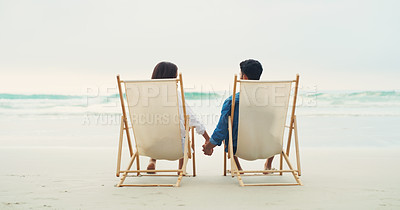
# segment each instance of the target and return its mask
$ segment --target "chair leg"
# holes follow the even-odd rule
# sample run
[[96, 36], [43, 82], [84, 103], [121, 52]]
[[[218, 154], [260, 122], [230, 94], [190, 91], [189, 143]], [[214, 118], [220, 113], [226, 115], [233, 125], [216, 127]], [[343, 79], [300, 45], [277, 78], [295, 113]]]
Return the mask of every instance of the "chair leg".
[[186, 175], [186, 170], [188, 159], [188, 158], [190, 151], [187, 149], [190, 149], [189, 144], [190, 140], [189, 135], [189, 125], [188, 127], [189, 121], [189, 116], [187, 115], [185, 124], [186, 126], [185, 137], [186, 137], [184, 145], [184, 160], [182, 169], [183, 171], [183, 175]]
[[[283, 170], [283, 157], [281, 153], [280, 156], [280, 170]], [[282, 177], [283, 173], [282, 172], [279, 173]]]
[[284, 152], [283, 150], [282, 153], [290, 170], [293, 170], [292, 173], [296, 181], [299, 185], [302, 185], [302, 183], [299, 178], [297, 174], [294, 170], [290, 162], [288, 157]]
[[227, 162], [227, 156], [226, 158], [227, 155], [225, 151], [225, 149], [223, 153], [224, 157], [224, 166], [223, 175], [226, 176], [226, 170], [227, 170], [226, 166]]
[[193, 174], [194, 178], [196, 175], [196, 171], [195, 156], [195, 150], [194, 135], [194, 128], [192, 128], [192, 140], [191, 144], [192, 142], [192, 146], [193, 154], [192, 152], [193, 160], [192, 158], [193, 168]]
[[236, 173], [237, 170], [238, 172], [238, 166], [237, 168], [233, 152], [233, 145], [232, 130], [232, 126], [231, 119], [229, 116], [228, 125], [229, 135], [228, 152], [228, 159], [230, 155], [231, 165], [231, 176], [234, 177]]
[[238, 167], [235, 160], [233, 152], [233, 146], [232, 129], [232, 123], [231, 118], [230, 116], [228, 121], [229, 139], [229, 151], [231, 159], [231, 173], [233, 178], [235, 174], [236, 175], [239, 182], [240, 186], [244, 186], [244, 184], [242, 180], [241, 176], [239, 172]]
[[245, 186], [245, 184], [244, 184], [240, 174], [237, 170], [236, 174], [237, 172], [237, 178], [241, 187]]
[[123, 116], [121, 116], [120, 132], [119, 141], [118, 149], [117, 162], [117, 167], [116, 176], [118, 177], [120, 176], [121, 160], [122, 149], [123, 135], [124, 129]]
[[[236, 173], [237, 170], [238, 172], [238, 166], [237, 168], [236, 163], [233, 153], [233, 146], [232, 137], [231, 139], [232, 133], [230, 129], [229, 132], [229, 144], [228, 142], [229, 151], [228, 151], [231, 158], [230, 157], [231, 161], [231, 173], [232, 177], [234, 177]], [[231, 128], [231, 126], [228, 127]]]
[[[140, 154], [136, 153], [136, 162], [137, 170], [139, 171], [140, 169], [140, 164], [139, 155]], [[139, 172], [137, 172], [137, 176], [140, 176], [140, 172]]]
[[233, 178], [236, 174], [236, 176], [241, 187], [242, 186], [243, 188], [244, 184], [242, 178], [238, 169], [238, 167], [236, 163], [235, 159], [233, 155], [233, 149], [232, 147], [231, 160], [231, 173]]
[[230, 172], [232, 177], [234, 177], [236, 173], [237, 169], [236, 164], [234, 160], [234, 158], [229, 159], [231, 160], [231, 171]]
[[287, 146], [286, 151], [286, 155], [289, 157], [291, 142], [292, 137], [293, 125], [293, 117], [290, 122], [290, 124], [288, 136]]
[[178, 179], [175, 185], [177, 187], [181, 186], [180, 185], [180, 181], [181, 182], [183, 176], [183, 172], [180, 172]]
[[[130, 170], [130, 169], [132, 166], [134, 161], [135, 161], [137, 154], [136, 152], [131, 158], [131, 159], [127, 168], [126, 171]], [[124, 173], [120, 181], [117, 185], [117, 187], [121, 187], [121, 186], [125, 180], [128, 174], [128, 172], [124, 172]]]
[[186, 153], [184, 156], [183, 166], [182, 167], [183, 175], [186, 175], [187, 174], [186, 171], [188, 159], [188, 155]]
[[294, 117], [294, 127], [295, 141], [296, 157], [297, 165], [298, 175], [301, 176], [301, 172], [300, 157], [299, 149], [298, 136], [297, 123], [297, 119], [295, 115]]

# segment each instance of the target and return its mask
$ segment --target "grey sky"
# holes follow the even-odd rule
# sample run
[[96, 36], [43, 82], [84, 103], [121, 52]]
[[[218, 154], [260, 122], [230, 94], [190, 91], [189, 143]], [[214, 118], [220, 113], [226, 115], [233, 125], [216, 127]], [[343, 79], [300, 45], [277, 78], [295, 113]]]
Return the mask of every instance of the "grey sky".
[[148, 79], [155, 65], [160, 61], [170, 61], [177, 64], [185, 79], [185, 86], [198, 88], [202, 87], [218, 90], [228, 89], [232, 82], [234, 74], [239, 72], [239, 62], [248, 58], [258, 59], [263, 65], [265, 70], [262, 79], [293, 79], [296, 73], [300, 73], [303, 86], [315, 86], [319, 89], [387, 90], [400, 89], [397, 79], [400, 78], [400, 12], [400, 1], [379, 0], [371, 1], [340, 0], [336, 1], [309, 0], [301, 1], [235, 1], [231, 0], [217, 1], [206, 0], [200, 1], [110, 1], [98, 0], [94, 1], [74, 0], [63, 1], [47, 0], [24, 1], [12, 0], [0, 0], [0, 92], [78, 92], [87, 87], [101, 87], [115, 85], [115, 75], [119, 73], [123, 78], [134, 79]]

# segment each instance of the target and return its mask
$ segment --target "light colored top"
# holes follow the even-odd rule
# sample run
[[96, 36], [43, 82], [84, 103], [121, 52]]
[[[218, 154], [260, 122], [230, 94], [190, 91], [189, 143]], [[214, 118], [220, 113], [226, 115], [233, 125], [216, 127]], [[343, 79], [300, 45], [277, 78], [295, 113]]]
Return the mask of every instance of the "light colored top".
[[[188, 104], [186, 102], [186, 115], [189, 115], [189, 126], [192, 126], [196, 128], [196, 133], [200, 135], [203, 135], [205, 131], [205, 127], [197, 118]], [[185, 128], [184, 124], [185, 122], [184, 118], [182, 102], [181, 94], [178, 90], [178, 94], [179, 110], [180, 120], [181, 136], [182, 142], [184, 142], [185, 134]]]

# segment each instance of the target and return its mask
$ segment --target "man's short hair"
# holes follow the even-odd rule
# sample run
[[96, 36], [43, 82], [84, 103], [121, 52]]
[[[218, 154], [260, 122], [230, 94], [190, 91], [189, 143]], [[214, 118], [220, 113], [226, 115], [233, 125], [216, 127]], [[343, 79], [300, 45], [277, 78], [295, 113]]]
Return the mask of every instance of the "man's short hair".
[[261, 64], [259, 61], [251, 59], [247, 59], [249, 60], [242, 61], [240, 64], [240, 68], [243, 75], [244, 73], [248, 78], [250, 80], [259, 80], [263, 71], [263, 69]]

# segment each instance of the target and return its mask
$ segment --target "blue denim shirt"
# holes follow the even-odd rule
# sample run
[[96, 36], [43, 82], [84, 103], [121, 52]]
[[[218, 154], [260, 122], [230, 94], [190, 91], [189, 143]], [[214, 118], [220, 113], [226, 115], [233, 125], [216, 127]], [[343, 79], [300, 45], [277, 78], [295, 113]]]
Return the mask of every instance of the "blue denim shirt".
[[[218, 123], [216, 128], [211, 136], [210, 141], [212, 144], [220, 146], [221, 145], [223, 140], [227, 140], [225, 142], [227, 147], [225, 149], [226, 153], [228, 150], [229, 135], [228, 128], [228, 121], [230, 114], [231, 116], [232, 95], [225, 100], [221, 111], [221, 115]], [[237, 140], [238, 127], [239, 107], [239, 93], [236, 93], [235, 98], [235, 106], [233, 123], [232, 128], [233, 132], [232, 133], [234, 152], [235, 153], [236, 152]]]

